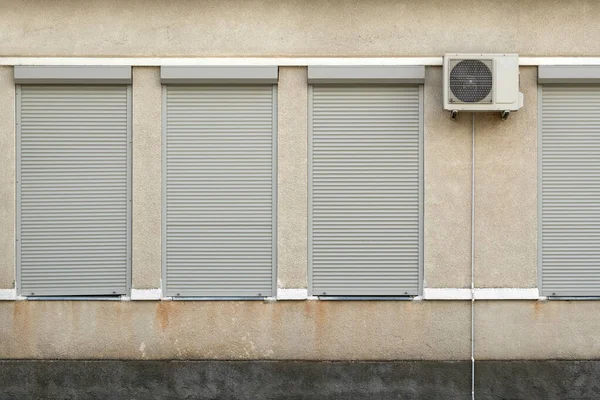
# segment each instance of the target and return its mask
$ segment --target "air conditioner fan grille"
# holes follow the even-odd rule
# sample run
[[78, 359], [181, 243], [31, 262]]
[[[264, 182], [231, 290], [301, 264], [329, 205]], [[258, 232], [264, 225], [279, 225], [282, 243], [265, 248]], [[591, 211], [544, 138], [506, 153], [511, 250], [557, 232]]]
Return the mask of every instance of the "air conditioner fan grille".
[[492, 72], [489, 66], [485, 62], [478, 60], [461, 60], [452, 69], [450, 73], [450, 89], [453, 95], [460, 101], [467, 103], [474, 103], [481, 102], [488, 97], [492, 89]]

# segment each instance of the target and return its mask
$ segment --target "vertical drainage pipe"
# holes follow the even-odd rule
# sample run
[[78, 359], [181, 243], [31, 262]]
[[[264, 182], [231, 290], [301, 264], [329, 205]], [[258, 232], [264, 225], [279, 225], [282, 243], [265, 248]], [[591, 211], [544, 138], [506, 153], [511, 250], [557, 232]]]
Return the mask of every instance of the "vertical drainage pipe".
[[474, 232], [475, 224], [475, 114], [473, 111], [472, 116], [472, 170], [471, 205], [471, 399], [475, 400], [475, 360], [474, 343], [475, 339], [474, 335], [475, 329], [474, 319], [475, 313], [475, 300], [474, 277], [474, 261], [475, 255], [474, 250], [475, 236]]

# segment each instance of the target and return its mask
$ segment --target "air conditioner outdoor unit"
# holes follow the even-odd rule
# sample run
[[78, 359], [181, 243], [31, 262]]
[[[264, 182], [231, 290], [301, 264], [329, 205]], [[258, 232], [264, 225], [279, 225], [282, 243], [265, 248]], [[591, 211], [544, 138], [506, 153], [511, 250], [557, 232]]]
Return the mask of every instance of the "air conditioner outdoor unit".
[[459, 111], [480, 112], [491, 112], [496, 111], [501, 112], [503, 120], [507, 118], [510, 112], [519, 110], [523, 105], [523, 94], [519, 92], [519, 60], [517, 54], [445, 54], [444, 59], [444, 85], [443, 89], [444, 103], [444, 109], [451, 112], [454, 119]]

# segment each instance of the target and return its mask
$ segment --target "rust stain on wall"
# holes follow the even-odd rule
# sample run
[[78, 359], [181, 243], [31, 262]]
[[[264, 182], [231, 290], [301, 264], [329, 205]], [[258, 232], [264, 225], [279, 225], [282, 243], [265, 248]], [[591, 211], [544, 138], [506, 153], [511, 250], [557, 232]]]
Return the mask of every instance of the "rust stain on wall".
[[543, 306], [541, 301], [534, 301], [533, 303], [534, 315], [536, 318], [540, 316], [541, 315], [543, 311], [542, 308]]
[[25, 319], [28, 320], [27, 315], [27, 311], [28, 309], [26, 305], [26, 302], [21, 301], [17, 301], [13, 303], [13, 320], [18, 318], [20, 317]]
[[315, 344], [316, 350], [318, 354], [322, 354], [327, 346], [326, 336], [327, 334], [327, 327], [329, 326], [330, 322], [327, 317], [328, 311], [327, 313], [326, 307], [330, 306], [329, 302], [319, 301], [311, 301], [311, 312], [314, 317], [312, 320], [315, 327], [314, 331], [315, 333]]
[[29, 302], [23, 301], [17, 301], [13, 303], [12, 322], [13, 332], [14, 336], [10, 346], [17, 349], [17, 353], [25, 354], [34, 352], [32, 344], [32, 339], [36, 333], [34, 328], [32, 331], [31, 323], [37, 319], [34, 316], [30, 315], [30, 306]]
[[167, 303], [161, 301], [157, 303], [156, 308], [156, 318], [161, 328], [161, 329], [165, 330], [168, 327], [169, 323], [169, 308], [170, 308], [167, 304]]

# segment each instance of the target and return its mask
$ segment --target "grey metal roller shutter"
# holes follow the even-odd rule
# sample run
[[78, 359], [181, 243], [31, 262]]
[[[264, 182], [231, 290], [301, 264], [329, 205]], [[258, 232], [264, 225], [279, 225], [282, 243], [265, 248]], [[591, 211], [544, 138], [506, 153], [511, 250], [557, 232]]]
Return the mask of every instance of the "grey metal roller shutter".
[[164, 253], [166, 294], [170, 296], [270, 296], [274, 294], [275, 241], [275, 168], [276, 130], [275, 89], [273, 85], [243, 86], [226, 86], [166, 86], [165, 135], [165, 150], [164, 221]]
[[540, 280], [543, 296], [600, 296], [600, 86], [554, 85], [545, 85], [541, 88], [539, 163], [540, 178], [539, 205], [540, 225], [539, 229], [540, 241], [539, 246]]
[[130, 229], [129, 179], [130, 89], [126, 86], [34, 86], [24, 85], [17, 88], [18, 139], [17, 186], [17, 261], [20, 291], [24, 295], [103, 295], [126, 294], [129, 286], [130, 245], [128, 233]]
[[309, 258], [311, 263], [311, 292], [315, 295], [352, 295], [375, 296], [418, 295], [422, 256], [422, 206], [422, 87], [390, 85], [385, 86], [369, 85], [340, 86], [314, 85], [311, 92], [310, 178]]

